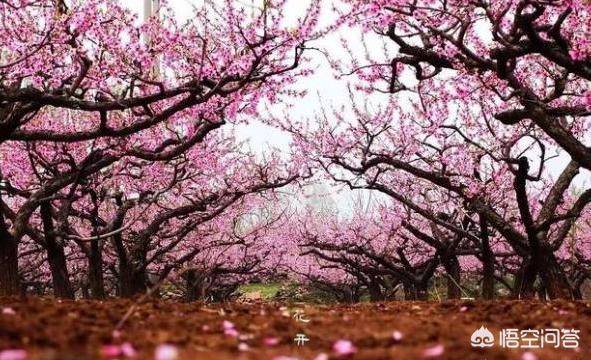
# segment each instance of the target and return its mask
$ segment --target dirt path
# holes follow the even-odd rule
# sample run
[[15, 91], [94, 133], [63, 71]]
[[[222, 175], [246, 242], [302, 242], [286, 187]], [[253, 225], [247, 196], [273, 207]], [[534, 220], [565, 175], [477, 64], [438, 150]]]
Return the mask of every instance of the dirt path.
[[[288, 308], [278, 304], [267, 304], [208, 306], [197, 304], [180, 304], [165, 302], [152, 302], [141, 305], [121, 330], [119, 340], [113, 340], [113, 328], [132, 303], [124, 300], [101, 302], [58, 302], [48, 299], [0, 300], [0, 308], [15, 310], [0, 315], [0, 350], [12, 348], [26, 348], [29, 355], [28, 359], [84, 360], [101, 358], [99, 354], [103, 345], [128, 342], [137, 350], [139, 359], [153, 359], [154, 348], [162, 343], [174, 344], [181, 352], [181, 359], [272, 359], [280, 355], [302, 359], [323, 359], [318, 354], [325, 353], [331, 359], [347, 358], [356, 359], [420, 359], [426, 356], [425, 349], [431, 349], [435, 359], [591, 359], [591, 304], [587, 302], [477, 302], [413, 303], [407, 302], [330, 306], [293, 305]], [[524, 356], [525, 349], [513, 350], [501, 348], [498, 344], [499, 331], [504, 328], [531, 329], [563, 328], [580, 330], [580, 350], [546, 347], [542, 350], [534, 349]], [[477, 349], [470, 346], [470, 334], [483, 325], [493, 332], [497, 342], [493, 348]], [[339, 356], [332, 349], [335, 342], [341, 339], [350, 340], [357, 351], [350, 356]], [[309, 340], [304, 346], [298, 347], [292, 341], [297, 334], [304, 334]], [[295, 309], [303, 309], [305, 322], [299, 322], [293, 317]], [[392, 336], [397, 330], [403, 338], [397, 342]]]

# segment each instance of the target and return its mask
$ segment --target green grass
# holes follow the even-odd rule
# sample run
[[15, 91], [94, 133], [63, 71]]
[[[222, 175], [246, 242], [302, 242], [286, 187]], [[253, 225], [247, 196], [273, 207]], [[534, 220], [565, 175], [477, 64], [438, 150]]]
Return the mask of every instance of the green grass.
[[262, 297], [265, 299], [270, 299], [274, 297], [280, 290], [282, 285], [279, 283], [261, 284], [249, 284], [240, 286], [239, 291], [243, 293], [251, 293], [260, 292]]

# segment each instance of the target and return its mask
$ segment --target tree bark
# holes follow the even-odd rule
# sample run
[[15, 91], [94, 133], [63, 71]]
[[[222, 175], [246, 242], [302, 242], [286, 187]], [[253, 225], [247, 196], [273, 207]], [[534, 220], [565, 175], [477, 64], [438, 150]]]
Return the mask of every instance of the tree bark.
[[93, 240], [90, 245], [89, 268], [89, 280], [90, 294], [91, 298], [96, 299], [105, 299], [105, 294], [103, 272], [103, 261], [102, 250], [101, 245], [99, 240]]
[[200, 275], [199, 275], [197, 270], [189, 270], [184, 274], [186, 285], [185, 302], [192, 302], [200, 300], [204, 300], [205, 296], [203, 286], [203, 282]]
[[20, 284], [18, 262], [18, 245], [7, 230], [4, 218], [0, 215], [0, 296], [16, 296], [20, 294]]
[[45, 246], [47, 253], [48, 260], [52, 277], [54, 296], [58, 298], [69, 299], [74, 299], [74, 292], [69, 277], [66, 258], [63, 244], [62, 244], [56, 236], [54, 231], [53, 220], [51, 214], [51, 203], [45, 202], [40, 205], [41, 215], [45, 236]]
[[[134, 254], [132, 253], [129, 254], [124, 245], [121, 233], [116, 233], [112, 238], [114, 247], [118, 257], [119, 286], [118, 287], [120, 297], [128, 298], [145, 293], [146, 291], [146, 276], [145, 271], [138, 271], [134, 266], [134, 262], [132, 261]], [[123, 226], [123, 218], [119, 218], [114, 224], [115, 229]], [[118, 206], [122, 206], [121, 199], [117, 199]]]
[[532, 248], [532, 256], [524, 260], [521, 268], [516, 278], [514, 293], [515, 298], [531, 298], [535, 296], [535, 282], [539, 275], [543, 289], [544, 288], [546, 297], [552, 300], [557, 299], [569, 299], [571, 300], [575, 298], [575, 293], [551, 248], [542, 245]]
[[119, 284], [120, 296], [126, 298], [130, 298], [139, 295], [143, 294], [147, 291], [146, 284], [146, 276], [145, 271], [139, 271], [133, 267], [133, 265], [129, 263], [120, 263], [119, 270]]
[[416, 298], [418, 300], [423, 301], [427, 301], [428, 299], [428, 284], [417, 284], [416, 286], [415, 284]]
[[460, 287], [461, 281], [461, 271], [460, 264], [456, 256], [452, 255], [445, 258], [443, 262], [444, 267], [447, 274], [447, 293], [448, 299], [457, 299], [461, 298], [462, 292]]
[[[18, 243], [10, 234], [2, 211], [0, 211], [0, 296], [16, 296], [20, 294], [21, 290], [19, 274], [18, 257]], [[0, 192], [0, 201], [2, 196]], [[2, 178], [0, 172], [0, 180]]]
[[534, 262], [531, 258], [525, 258], [522, 262], [521, 266], [518, 272], [515, 277], [514, 287], [513, 292], [513, 297], [517, 299], [530, 299], [535, 297], [535, 291], [534, 287], [535, 281], [537, 277], [537, 273]]
[[383, 301], [384, 299], [384, 295], [382, 291], [381, 290], [380, 286], [375, 280], [371, 280], [369, 283], [368, 287], [370, 299], [371, 302]]
[[46, 241], [47, 254], [51, 272], [54, 294], [57, 298], [70, 299], [74, 299], [74, 292], [69, 277], [67, 266], [66, 258], [63, 246], [60, 246], [58, 243], [51, 240]]
[[409, 283], [405, 282], [403, 285], [404, 295], [404, 300], [408, 300], [406, 301], [412, 300], [416, 300], [415, 292], [414, 291], [413, 286]]
[[551, 299], [569, 299], [571, 300], [575, 298], [574, 292], [570, 284], [566, 275], [562, 269], [551, 249], [541, 248], [537, 258], [537, 262], [539, 265], [539, 272], [542, 283], [546, 291], [547, 296]]
[[488, 227], [488, 222], [484, 215], [480, 214], [481, 249], [482, 251], [483, 275], [482, 295], [484, 299], [490, 300], [494, 298], [495, 294], [495, 288], [494, 267], [495, 261], [494, 254], [490, 246], [490, 243]]
[[420, 284], [418, 283], [416, 284], [404, 283], [405, 300], [417, 300], [424, 301], [428, 300], [428, 284]]

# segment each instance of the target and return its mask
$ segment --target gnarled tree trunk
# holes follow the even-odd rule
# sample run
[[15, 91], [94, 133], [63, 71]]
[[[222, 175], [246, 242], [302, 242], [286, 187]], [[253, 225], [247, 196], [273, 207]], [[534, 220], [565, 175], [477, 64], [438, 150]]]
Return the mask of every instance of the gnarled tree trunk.
[[535, 291], [534, 286], [537, 276], [537, 272], [535, 264], [531, 258], [525, 258], [522, 262], [521, 266], [517, 273], [515, 277], [513, 292], [512, 296], [517, 299], [530, 299], [535, 297]]
[[448, 299], [457, 299], [461, 298], [462, 292], [460, 287], [461, 281], [461, 270], [459, 262], [456, 255], [450, 255], [441, 260], [447, 275], [447, 293]]
[[537, 256], [537, 262], [539, 265], [539, 272], [542, 283], [546, 291], [546, 295], [551, 299], [574, 299], [575, 295], [566, 275], [558, 262], [558, 260], [551, 250], [543, 247]]
[[428, 300], [428, 285], [421, 283], [416, 283], [412, 284], [407, 282], [408, 283], [404, 283], [405, 300], [417, 300], [424, 301]]
[[534, 254], [528, 258], [524, 259], [521, 268], [516, 277], [514, 292], [514, 297], [521, 299], [532, 298], [535, 296], [535, 282], [539, 276], [546, 295], [550, 299], [575, 299], [575, 294], [555, 255], [553, 254], [552, 250], [545, 247], [541, 247], [533, 250]]
[[203, 285], [203, 279], [201, 274], [196, 270], [192, 269], [187, 271], [184, 275], [186, 291], [184, 298], [185, 302], [192, 302], [205, 299], [205, 293]]
[[378, 282], [373, 279], [369, 282], [368, 287], [368, 288], [370, 299], [370, 301], [375, 302], [379, 301], [383, 301], [385, 297], [382, 291]]
[[90, 294], [91, 298], [98, 299], [105, 299], [105, 294], [103, 272], [103, 264], [102, 249], [99, 242], [100, 240], [91, 241], [89, 257], [89, 286]]
[[129, 264], [122, 267], [120, 263], [119, 272], [119, 277], [120, 275], [119, 284], [120, 296], [126, 298], [134, 297], [134, 296], [143, 294], [147, 291], [146, 282], [146, 275], [144, 271], [139, 271]]
[[495, 295], [495, 286], [494, 269], [495, 261], [494, 254], [491, 248], [489, 237], [488, 222], [482, 213], [480, 216], [481, 249], [482, 253], [483, 273], [482, 294], [483, 298], [489, 300], [493, 299]]
[[12, 237], [7, 230], [6, 225], [3, 218], [0, 218], [0, 292], [0, 296], [16, 296], [20, 294], [20, 285], [18, 263], [18, 244]]
[[18, 243], [10, 234], [2, 211], [0, 209], [0, 296], [16, 296], [20, 294], [20, 284], [18, 262]]
[[51, 212], [51, 205], [47, 202], [42, 203], [40, 208], [45, 236], [45, 247], [52, 277], [52, 279], [54, 294], [57, 298], [74, 299], [74, 292], [69, 277], [65, 253], [63, 244], [59, 241], [55, 234]]

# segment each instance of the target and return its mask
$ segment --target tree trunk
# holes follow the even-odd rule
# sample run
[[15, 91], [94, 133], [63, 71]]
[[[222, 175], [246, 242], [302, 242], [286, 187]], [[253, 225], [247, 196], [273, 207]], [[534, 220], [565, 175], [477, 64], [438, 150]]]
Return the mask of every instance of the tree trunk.
[[142, 271], [138, 271], [131, 266], [126, 266], [120, 267], [120, 277], [119, 282], [120, 296], [126, 298], [130, 298], [139, 295], [143, 294], [147, 291], [146, 284], [146, 274]]
[[530, 299], [535, 297], [535, 291], [534, 287], [537, 276], [537, 272], [535, 262], [530, 258], [525, 258], [522, 262], [521, 267], [515, 277], [514, 287], [513, 292], [513, 297], [517, 299]]
[[0, 297], [5, 296], [16, 296], [20, 294], [20, 283], [18, 271], [18, 245], [8, 232], [3, 218], [0, 218], [1, 223], [0, 226]]
[[583, 292], [582, 288], [584, 284], [587, 279], [587, 275], [585, 274], [579, 274], [572, 282], [573, 286], [572, 284], [575, 299], [580, 300], [584, 299], [583, 298]]
[[543, 287], [545, 288], [547, 296], [551, 299], [574, 299], [575, 297], [574, 292], [570, 285], [567, 277], [560, 266], [557, 259], [551, 249], [542, 248], [537, 258], [539, 272]]
[[91, 298], [98, 299], [105, 299], [105, 294], [103, 272], [103, 261], [101, 245], [99, 239], [91, 241], [89, 261], [89, 280], [90, 294]]
[[461, 298], [462, 292], [460, 287], [461, 281], [461, 271], [460, 264], [456, 256], [454, 255], [445, 258], [443, 262], [444, 267], [447, 274], [447, 293], [448, 299], [457, 299]]
[[380, 286], [375, 280], [371, 280], [368, 287], [370, 299], [371, 302], [383, 301], [384, 299], [384, 295], [382, 291], [381, 290]]
[[411, 283], [405, 282], [403, 284], [404, 296], [404, 300], [408, 301], [415, 300], [416, 300], [415, 292], [414, 289], [414, 285], [413, 287]]
[[519, 272], [516, 278], [514, 293], [517, 298], [532, 298], [535, 294], [534, 284], [539, 274], [542, 286], [545, 291], [545, 297], [552, 299], [575, 299], [575, 293], [569, 282], [556, 257], [551, 249], [543, 245], [533, 247], [532, 251], [533, 255], [529, 258], [525, 259]]
[[[118, 258], [119, 282], [118, 290], [121, 297], [128, 298], [145, 293], [147, 289], [146, 288], [147, 277], [145, 271], [146, 270], [137, 270], [132, 259], [136, 259], [133, 253], [128, 254], [123, 242], [122, 233], [118, 233], [113, 236], [113, 244], [116, 250]], [[117, 228], [123, 227], [123, 219], [121, 218], [113, 225]], [[120, 199], [118, 199], [118, 205], [121, 206]]]
[[48, 241], [46, 239], [47, 254], [51, 272], [54, 294], [57, 298], [70, 299], [74, 299], [74, 292], [71, 285], [68, 272], [64, 248], [56, 242]]
[[415, 286], [416, 292], [416, 299], [422, 301], [427, 301], [428, 299], [428, 283], [424, 283], [426, 284], [418, 284]]
[[[0, 209], [0, 297], [5, 296], [18, 296], [21, 292], [21, 287], [19, 275], [18, 256], [18, 243], [9, 233], [3, 212]], [[0, 172], [0, 180], [3, 180], [2, 174]], [[0, 192], [0, 201], [1, 199], [2, 194]]]
[[481, 239], [483, 271], [483, 276], [482, 295], [484, 299], [492, 300], [495, 295], [495, 286], [494, 269], [495, 261], [494, 254], [490, 246], [488, 227], [488, 223], [486, 219], [483, 215], [480, 216]]
[[41, 204], [41, 214], [45, 236], [45, 245], [53, 283], [54, 296], [58, 298], [70, 299], [74, 299], [74, 292], [71, 285], [67, 268], [67, 265], [65, 253], [63, 245], [58, 240], [55, 235], [53, 224], [53, 220], [51, 216], [51, 205], [46, 202]]
[[91, 297], [89, 289], [89, 284], [86, 282], [82, 282], [81, 286], [80, 287], [81, 294], [83, 299], [90, 299]]
[[428, 300], [428, 284], [420, 284], [418, 283], [414, 284], [408, 283], [404, 283], [405, 300], [419, 300], [424, 301]]
[[185, 302], [192, 302], [200, 300], [204, 300], [204, 294], [203, 283], [201, 277], [196, 270], [189, 270], [184, 274], [186, 285]]

